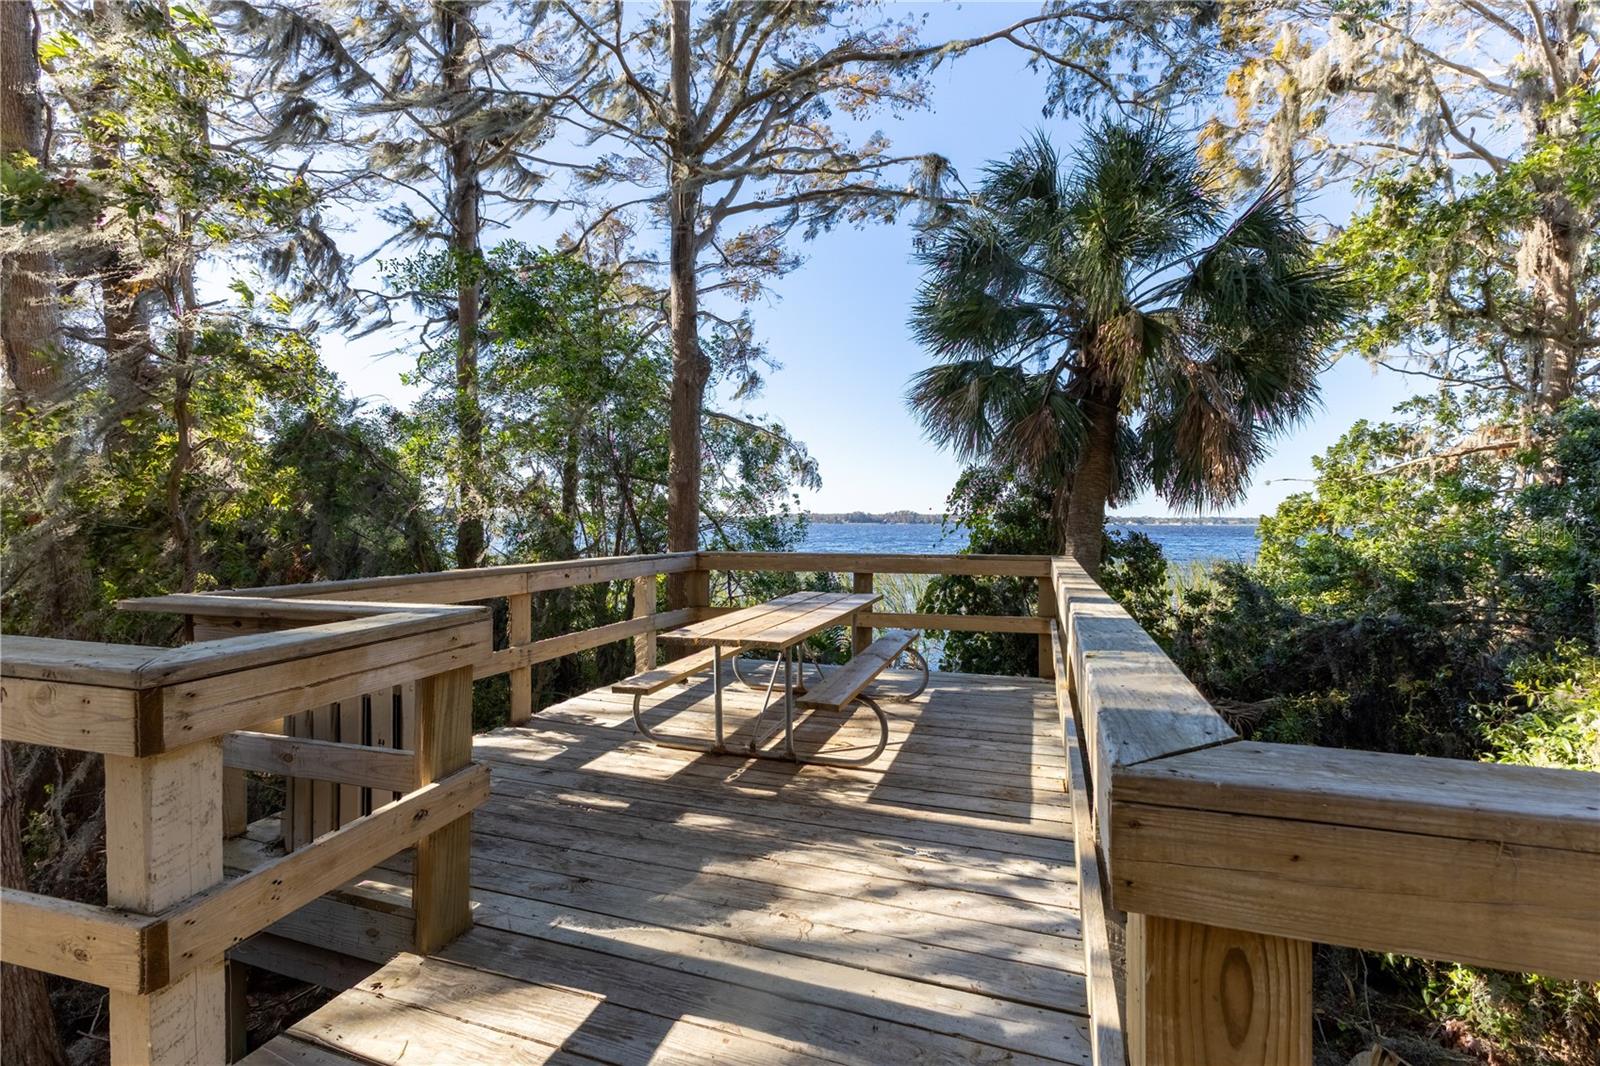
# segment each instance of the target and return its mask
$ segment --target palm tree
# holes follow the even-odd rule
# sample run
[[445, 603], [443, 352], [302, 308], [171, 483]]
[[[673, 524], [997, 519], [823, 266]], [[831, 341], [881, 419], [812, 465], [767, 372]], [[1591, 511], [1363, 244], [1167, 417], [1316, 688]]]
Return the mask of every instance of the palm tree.
[[926, 233], [918, 257], [927, 269], [913, 310], [912, 330], [941, 362], [915, 375], [907, 398], [932, 438], [964, 459], [1047, 479], [1059, 488], [1052, 517], [1058, 540], [1091, 574], [1099, 571], [1106, 506], [1152, 484], [1175, 508], [1237, 503], [1270, 439], [1314, 409], [1324, 349], [1351, 306], [1347, 288], [1337, 273], [1316, 264], [1314, 244], [1273, 187], [1235, 211], [1178, 136], [1163, 126], [1107, 124], [1090, 131], [1069, 172], [1042, 134], [988, 171], [973, 197]]

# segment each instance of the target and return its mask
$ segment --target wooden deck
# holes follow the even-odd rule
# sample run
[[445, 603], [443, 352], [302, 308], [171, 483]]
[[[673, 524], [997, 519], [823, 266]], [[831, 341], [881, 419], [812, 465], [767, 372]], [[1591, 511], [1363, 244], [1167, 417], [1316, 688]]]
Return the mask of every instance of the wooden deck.
[[[1077, 886], [1056, 708], [1050, 682], [939, 673], [915, 703], [889, 705], [891, 746], [870, 768], [849, 770], [704, 755], [645, 744], [633, 732], [629, 698], [599, 690], [550, 708], [526, 725], [476, 737], [475, 757], [493, 767], [493, 796], [473, 818], [472, 882], [476, 927], [435, 956], [400, 955], [247, 1058], [252, 1064], [540, 1062], [663, 1063], [1086, 1063], [1089, 1057]], [[674, 733], [709, 734], [709, 679], [647, 697], [648, 721]], [[877, 733], [866, 714], [847, 722], [823, 713], [800, 727], [800, 745], [865, 743]], [[729, 723], [744, 737], [760, 698], [735, 686], [728, 691]], [[407, 884], [408, 858], [402, 855], [372, 876]]]

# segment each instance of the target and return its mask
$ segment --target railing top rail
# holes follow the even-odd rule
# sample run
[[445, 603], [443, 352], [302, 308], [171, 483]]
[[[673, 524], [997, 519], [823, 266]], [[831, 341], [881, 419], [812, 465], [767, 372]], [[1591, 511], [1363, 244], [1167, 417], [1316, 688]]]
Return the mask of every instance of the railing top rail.
[[[489, 598], [572, 584], [690, 570], [696, 568], [696, 552], [667, 553], [585, 558], [431, 572], [225, 590], [200, 595], [207, 597], [337, 599], [366, 602], [399, 602], [410, 597], [419, 602], [447, 602], [426, 597], [428, 589], [453, 589], [450, 602]], [[473, 595], [462, 595], [463, 587]]]
[[1056, 559], [1054, 573], [1061, 628], [1091, 766], [1095, 820], [1115, 904], [1120, 910], [1264, 934], [1584, 979], [1600, 976], [1600, 901], [1588, 887], [1600, 882], [1600, 778], [1591, 773], [1241, 740], [1140, 626], [1071, 559]]
[[1047, 577], [1051, 574], [1051, 557], [1044, 555], [822, 552], [755, 552], [701, 551], [698, 564], [702, 569], [747, 571], [751, 570], [841, 572]]
[[294, 710], [456, 668], [477, 666], [492, 654], [490, 617], [486, 608], [428, 607], [380, 611], [292, 629], [243, 635], [167, 649], [128, 645], [105, 645], [27, 637], [6, 637], [0, 652], [0, 695], [6, 712], [0, 720], [0, 737], [116, 755], [151, 755], [252, 726]]

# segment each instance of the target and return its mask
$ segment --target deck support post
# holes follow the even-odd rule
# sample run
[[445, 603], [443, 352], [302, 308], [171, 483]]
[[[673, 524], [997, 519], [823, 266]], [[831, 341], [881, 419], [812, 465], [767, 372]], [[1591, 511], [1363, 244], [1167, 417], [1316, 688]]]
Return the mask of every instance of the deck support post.
[[[858, 624], [851, 630], [852, 656], [861, 654], [872, 643], [874, 630], [870, 622], [871, 608], [858, 613], [856, 617], [857, 622], [866, 621], [865, 625]], [[853, 574], [853, 591], [857, 593], [871, 593], [874, 588], [874, 574], [857, 572]]]
[[[1039, 617], [1047, 619], [1056, 619], [1058, 615], [1057, 599], [1054, 580], [1049, 577], [1040, 577], [1037, 582], [1037, 600], [1036, 613]], [[1038, 636], [1038, 677], [1052, 680], [1055, 676], [1055, 657], [1050, 634], [1045, 633]]]
[[[416, 847], [412, 904], [415, 917], [415, 950], [420, 954], [432, 954], [470, 928], [470, 815], [466, 815], [419, 840]], [[416, 787], [430, 784], [471, 763], [473, 668], [468, 666], [424, 678], [416, 684]]]
[[1225, 1063], [1229, 1066], [1311, 1066], [1312, 968], [1309, 942], [1130, 912], [1126, 932], [1127, 1031], [1130, 1066], [1189, 1066], [1196, 1063]]
[[[105, 804], [115, 815], [106, 819], [107, 904], [143, 914], [156, 914], [223, 879], [223, 759], [221, 738], [213, 738], [163, 754], [143, 757], [105, 756]], [[221, 955], [203, 961], [172, 983], [149, 995], [114, 990], [110, 992], [110, 1058], [118, 1064], [206, 1066], [227, 1061], [225, 959]]]
[[[531, 665], [514, 669], [509, 672], [510, 696], [510, 725], [524, 724], [531, 718], [533, 710], [533, 671]], [[508, 595], [508, 645], [513, 648], [532, 643], [532, 595], [524, 593]]]
[[[651, 574], [632, 579], [633, 603], [632, 617], [636, 619], [652, 617], [656, 613], [657, 597], [657, 575]], [[635, 672], [643, 672], [654, 668], [657, 663], [657, 640], [656, 631], [653, 627], [645, 632], [634, 637]]]

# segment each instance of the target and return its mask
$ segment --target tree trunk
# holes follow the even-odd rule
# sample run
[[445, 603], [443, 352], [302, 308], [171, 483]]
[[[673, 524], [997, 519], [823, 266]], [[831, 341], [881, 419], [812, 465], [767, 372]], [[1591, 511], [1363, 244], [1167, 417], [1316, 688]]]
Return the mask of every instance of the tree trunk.
[[[1577, 281], [1585, 242], [1594, 228], [1595, 218], [1573, 202], [1560, 175], [1535, 179], [1537, 205], [1535, 217], [1524, 232], [1518, 258], [1519, 280], [1530, 289], [1539, 338], [1534, 342], [1531, 408], [1534, 416], [1549, 415], [1561, 407], [1575, 392], [1582, 353], [1582, 313]], [[1560, 2], [1548, 5], [1543, 14], [1545, 41], [1538, 40], [1538, 27], [1530, 20], [1530, 38], [1525, 41], [1526, 54], [1544, 67], [1543, 77], [1524, 79], [1521, 104], [1525, 134], [1531, 148], [1535, 138], [1547, 137], [1563, 143], [1578, 135], [1572, 105], [1552, 106], [1564, 87], [1582, 82], [1580, 25], [1576, 3]]]
[[[25, 251], [0, 256], [0, 288], [6, 311], [0, 318], [0, 344], [6, 381], [23, 403], [51, 392], [59, 377], [51, 349], [55, 341], [56, 310], [50, 280], [53, 269], [52, 256], [42, 251]], [[22, 152], [42, 160], [44, 154], [45, 108], [39, 88], [35, 15], [31, 0], [0, 4], [0, 157]]]
[[[451, 240], [459, 276], [456, 312], [457, 342], [455, 406], [459, 451], [456, 562], [458, 569], [481, 566], [486, 546], [484, 517], [487, 507], [483, 475], [483, 419], [479, 390], [478, 350], [481, 289], [478, 268], [481, 229], [480, 212], [482, 189], [477, 157], [471, 139], [459, 130], [449, 129], [446, 134]], [[472, 78], [469, 51], [476, 39], [468, 5], [460, 0], [444, 0], [437, 7], [443, 56], [442, 79], [447, 95], [455, 100], [470, 91]]]
[[[0, 968], [0, 1035], [3, 1039], [0, 1058], [9, 1063], [23, 1063], [32, 1066], [63, 1066], [65, 1058], [48, 996], [44, 973], [4, 963]], [[0, 885], [7, 889], [29, 890], [20, 841], [20, 803], [14, 795], [13, 769], [10, 744], [0, 743], [0, 825]]]
[[1116, 450], [1119, 406], [1116, 397], [1090, 397], [1085, 403], [1088, 424], [1082, 457], [1072, 477], [1067, 504], [1065, 525], [1066, 541], [1064, 548], [1091, 576], [1098, 577], [1104, 541], [1104, 524], [1107, 502], [1116, 482]]
[[[673, 353], [673, 372], [670, 392], [667, 550], [693, 551], [699, 548], [700, 491], [702, 456], [701, 429], [704, 395], [711, 368], [701, 352], [698, 336], [698, 295], [696, 271], [699, 236], [697, 229], [701, 193], [693, 135], [694, 120], [691, 87], [690, 10], [688, 0], [669, 0], [671, 79], [670, 90], [671, 127], [668, 138], [671, 163], [669, 198], [669, 315]], [[668, 605], [675, 609], [687, 604], [688, 586], [686, 575], [673, 573], [668, 580]]]
[[[109, 405], [103, 416], [106, 454], [115, 454], [130, 437], [124, 421], [148, 407], [159, 388], [161, 372], [154, 359], [145, 293], [151, 289], [141, 275], [141, 254], [126, 218], [114, 213], [100, 231], [105, 245], [96, 268], [100, 284]], [[128, 13], [111, 0], [94, 0], [91, 23], [96, 33], [118, 33]], [[91, 151], [91, 166], [96, 169], [112, 169], [123, 148], [119, 134], [101, 130]], [[118, 105], [115, 95], [119, 87], [110, 77], [98, 76], [90, 92], [94, 112], [116, 112]]]

